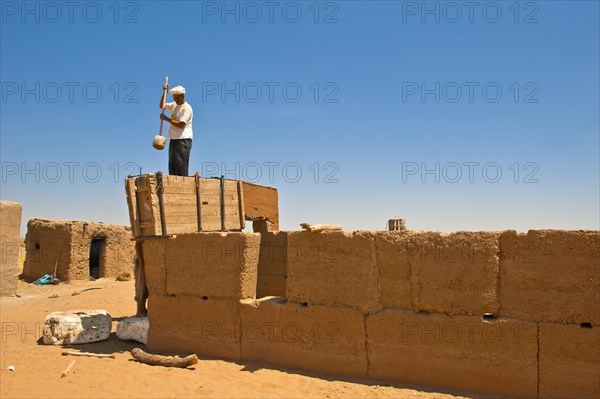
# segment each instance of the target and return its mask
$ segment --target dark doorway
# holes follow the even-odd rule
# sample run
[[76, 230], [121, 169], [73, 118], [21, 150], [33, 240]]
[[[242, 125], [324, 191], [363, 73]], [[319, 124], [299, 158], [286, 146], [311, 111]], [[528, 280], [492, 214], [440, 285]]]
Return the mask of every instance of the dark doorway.
[[100, 278], [100, 273], [101, 259], [105, 244], [106, 240], [102, 238], [98, 239], [93, 239], [90, 246], [89, 261], [89, 271], [90, 277], [96, 279]]

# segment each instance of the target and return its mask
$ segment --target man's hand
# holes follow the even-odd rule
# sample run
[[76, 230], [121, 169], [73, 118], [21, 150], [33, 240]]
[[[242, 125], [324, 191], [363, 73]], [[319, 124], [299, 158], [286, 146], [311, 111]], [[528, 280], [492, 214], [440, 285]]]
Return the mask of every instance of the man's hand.
[[163, 84], [163, 90], [166, 91], [168, 90], [168, 86], [169, 87], [167, 83]]
[[177, 121], [172, 120], [171, 118], [166, 115], [162, 114], [160, 114], [160, 119], [164, 121], [166, 121], [173, 126], [178, 128], [183, 129], [185, 128], [187, 124], [185, 122]]

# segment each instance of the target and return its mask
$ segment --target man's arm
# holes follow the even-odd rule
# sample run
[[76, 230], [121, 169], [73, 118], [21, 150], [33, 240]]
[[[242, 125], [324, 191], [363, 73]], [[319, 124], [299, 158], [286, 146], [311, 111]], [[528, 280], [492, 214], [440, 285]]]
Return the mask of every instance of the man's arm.
[[169, 116], [162, 114], [160, 115], [160, 119], [168, 122], [175, 127], [182, 129], [184, 129], [185, 128], [187, 124], [184, 122], [177, 121], [173, 121]]

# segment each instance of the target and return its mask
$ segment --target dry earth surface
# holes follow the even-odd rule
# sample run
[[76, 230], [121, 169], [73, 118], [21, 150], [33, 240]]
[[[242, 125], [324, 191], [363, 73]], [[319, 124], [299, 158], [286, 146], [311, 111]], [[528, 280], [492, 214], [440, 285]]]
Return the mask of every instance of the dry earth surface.
[[[112, 397], [151, 398], [182, 397], [259, 398], [358, 398], [490, 398], [486, 396], [445, 391], [435, 388], [417, 387], [364, 379], [344, 379], [275, 367], [264, 364], [245, 362], [238, 363], [201, 357], [199, 363], [192, 369], [179, 369], [150, 366], [134, 361], [129, 352], [132, 348], [145, 346], [136, 342], [119, 340], [114, 332], [118, 321], [135, 313], [133, 281], [119, 282], [107, 279], [101, 279], [96, 281], [61, 284], [54, 286], [37, 286], [20, 281], [18, 288], [19, 297], [1, 298], [0, 303], [0, 319], [2, 326], [0, 370], [0, 397], [5, 398], [97, 398]], [[100, 353], [115, 353], [116, 359], [61, 356], [64, 347], [43, 345], [40, 340], [45, 316], [51, 312], [77, 309], [105, 309], [113, 316], [113, 331], [108, 341], [69, 347], [70, 350]], [[74, 358], [77, 362], [66, 378], [61, 378], [61, 373]], [[73, 292], [89, 289], [80, 294], [73, 296]], [[9, 365], [15, 366], [15, 371], [6, 370]]]

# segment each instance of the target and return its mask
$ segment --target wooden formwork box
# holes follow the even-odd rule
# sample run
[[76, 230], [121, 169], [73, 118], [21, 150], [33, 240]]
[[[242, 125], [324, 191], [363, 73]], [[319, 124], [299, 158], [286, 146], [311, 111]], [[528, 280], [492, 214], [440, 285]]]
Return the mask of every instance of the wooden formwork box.
[[205, 179], [198, 176], [187, 177], [152, 173], [136, 177], [127, 178], [125, 183], [132, 233], [135, 238], [152, 237], [203, 231], [240, 231], [245, 228], [243, 192], [242, 181], [219, 179]]
[[[156, 173], [126, 179], [125, 183], [132, 233], [134, 238], [152, 237], [202, 231], [239, 231], [245, 229], [245, 220], [269, 220], [272, 224], [270, 231], [279, 231], [278, 194], [277, 189], [243, 181], [220, 179], [203, 179], [198, 176], [190, 177], [175, 176]], [[161, 215], [160, 187], [162, 187], [162, 207], [164, 219]], [[165, 225], [165, 232], [161, 224]]]

